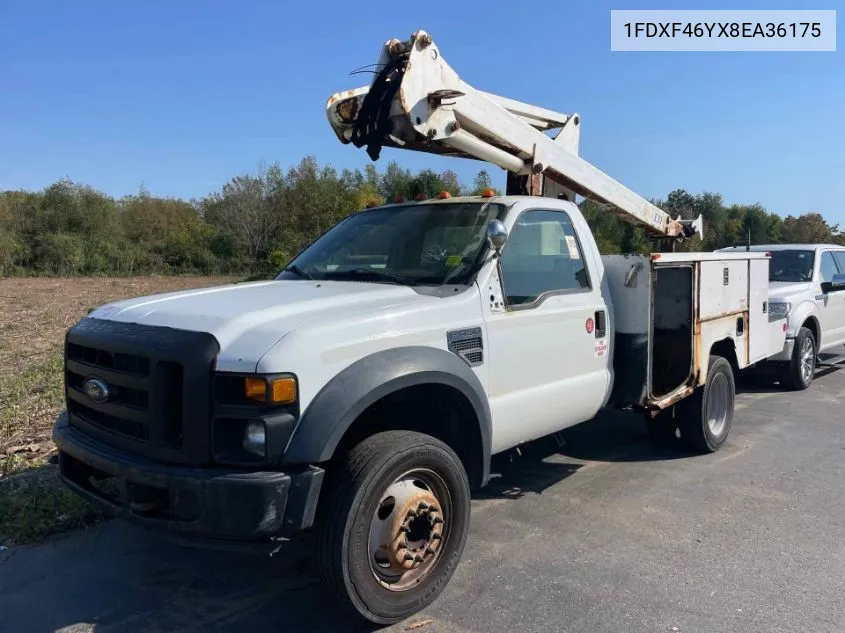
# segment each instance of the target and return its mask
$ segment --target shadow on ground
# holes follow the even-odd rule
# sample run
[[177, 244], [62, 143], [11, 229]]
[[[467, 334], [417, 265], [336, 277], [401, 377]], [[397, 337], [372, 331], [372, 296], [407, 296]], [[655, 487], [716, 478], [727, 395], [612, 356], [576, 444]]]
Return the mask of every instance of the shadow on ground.
[[372, 631], [374, 627], [358, 623], [333, 605], [319, 583], [311, 561], [308, 537], [289, 543], [272, 558], [198, 549], [172, 544], [118, 519], [70, 537], [59, 539], [36, 548], [21, 548], [0, 553], [0, 631], [146, 632], [207, 631]]

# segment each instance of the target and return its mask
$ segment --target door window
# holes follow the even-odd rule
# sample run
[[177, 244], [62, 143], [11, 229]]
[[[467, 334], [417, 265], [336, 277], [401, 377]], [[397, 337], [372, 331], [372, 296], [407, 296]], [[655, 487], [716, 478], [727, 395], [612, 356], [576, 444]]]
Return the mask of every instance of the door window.
[[833, 254], [836, 261], [838, 265], [839, 271], [841, 273], [845, 273], [845, 251], [834, 251]]
[[828, 282], [832, 281], [834, 275], [839, 272], [837, 265], [832, 252], [830, 250], [823, 253], [821, 261], [821, 282]]
[[589, 290], [591, 286], [582, 251], [568, 214], [561, 211], [531, 210], [521, 214], [509, 237], [502, 254], [501, 267], [506, 298], [509, 306], [529, 306], [540, 303], [546, 295]]

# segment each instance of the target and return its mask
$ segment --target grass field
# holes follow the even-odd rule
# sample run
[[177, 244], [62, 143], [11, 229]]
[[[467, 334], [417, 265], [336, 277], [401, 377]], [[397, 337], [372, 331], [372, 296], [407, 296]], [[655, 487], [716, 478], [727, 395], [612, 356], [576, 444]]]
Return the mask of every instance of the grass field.
[[63, 407], [62, 345], [65, 331], [93, 308], [115, 300], [175, 290], [208, 286], [235, 281], [231, 278], [209, 277], [138, 277], [134, 278], [0, 278], [0, 545], [9, 546], [35, 542], [51, 534], [95, 522], [100, 518], [57, 482], [55, 465], [50, 462], [55, 449], [50, 437], [53, 421]]

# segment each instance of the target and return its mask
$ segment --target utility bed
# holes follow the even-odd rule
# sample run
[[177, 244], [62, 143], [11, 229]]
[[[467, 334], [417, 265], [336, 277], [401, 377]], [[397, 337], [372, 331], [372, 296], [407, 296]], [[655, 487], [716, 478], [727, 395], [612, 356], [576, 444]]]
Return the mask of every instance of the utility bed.
[[735, 369], [743, 369], [776, 353], [782, 348], [786, 334], [786, 318], [769, 318], [767, 284], [770, 257], [765, 253], [741, 253], [656, 253], [649, 256], [612, 255], [602, 256], [611, 295], [615, 321], [614, 388], [610, 399], [616, 404], [642, 406], [652, 409], [665, 409], [690, 394], [696, 387], [704, 384], [711, 348], [735, 364]]

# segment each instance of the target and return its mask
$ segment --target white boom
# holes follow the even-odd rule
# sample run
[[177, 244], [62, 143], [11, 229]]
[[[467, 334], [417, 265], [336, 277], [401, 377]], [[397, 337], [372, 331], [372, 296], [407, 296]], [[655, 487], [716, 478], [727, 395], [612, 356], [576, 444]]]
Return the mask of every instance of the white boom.
[[[328, 119], [340, 141], [367, 148], [369, 156], [376, 161], [382, 146], [484, 160], [520, 175], [541, 174], [573, 192], [605, 205], [628, 222], [642, 226], [656, 236], [683, 239], [702, 232], [702, 219], [690, 220], [673, 219], [665, 212], [578, 156], [580, 116], [562, 114], [477, 90], [462, 80], [446, 62], [428, 32], [416, 31], [408, 41], [389, 40], [383, 47], [378, 59], [374, 78], [369, 86], [333, 94], [327, 104]], [[557, 133], [553, 139], [546, 133], [555, 129]]]

